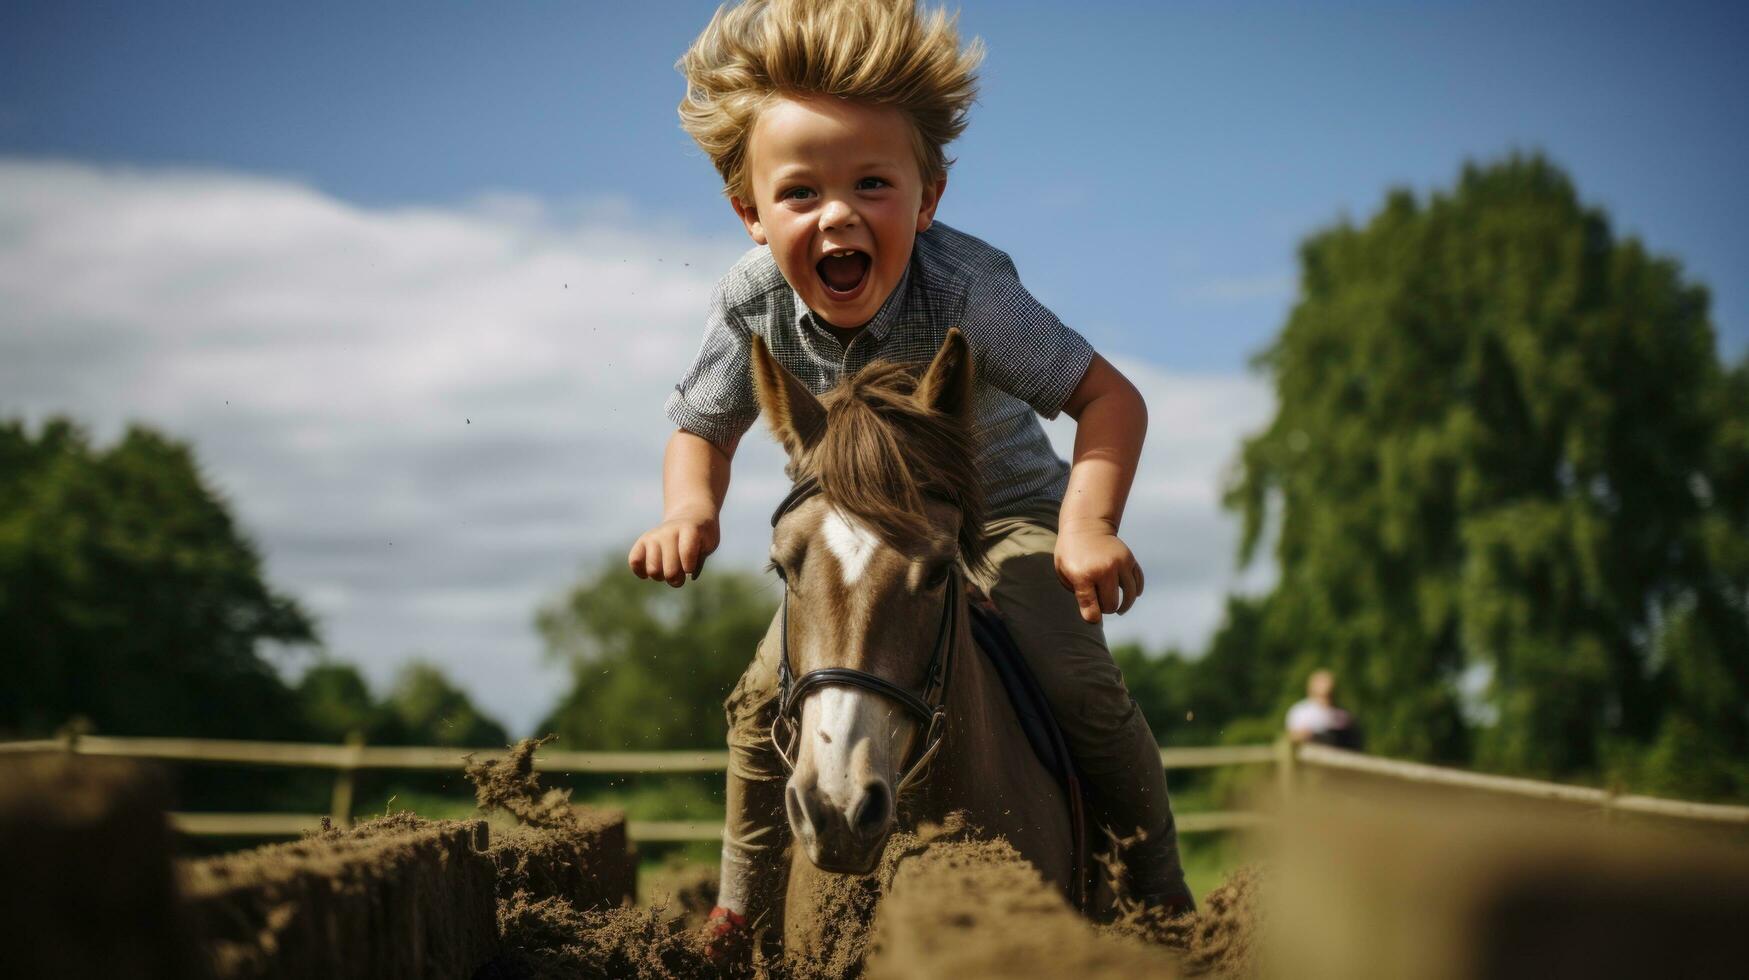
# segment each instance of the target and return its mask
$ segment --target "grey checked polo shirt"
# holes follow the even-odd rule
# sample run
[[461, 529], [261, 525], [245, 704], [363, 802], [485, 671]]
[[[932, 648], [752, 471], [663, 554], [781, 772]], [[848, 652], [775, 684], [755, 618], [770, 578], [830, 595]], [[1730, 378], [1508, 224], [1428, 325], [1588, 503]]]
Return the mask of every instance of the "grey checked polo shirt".
[[817, 396], [834, 387], [840, 379], [877, 359], [928, 363], [953, 325], [961, 328], [974, 355], [976, 382], [972, 408], [979, 445], [978, 463], [991, 516], [1010, 514], [1044, 501], [1061, 501], [1070, 467], [1054, 453], [1038, 417], [1054, 418], [1093, 360], [1092, 346], [1028, 293], [1006, 253], [938, 222], [917, 236], [911, 262], [894, 292], [848, 346], [819, 322], [785, 280], [766, 246], [752, 249], [719, 281], [712, 295], [704, 339], [695, 360], [666, 402], [665, 413], [677, 426], [722, 446], [746, 432], [758, 415], [750, 362], [750, 337], [761, 336], [777, 360]]

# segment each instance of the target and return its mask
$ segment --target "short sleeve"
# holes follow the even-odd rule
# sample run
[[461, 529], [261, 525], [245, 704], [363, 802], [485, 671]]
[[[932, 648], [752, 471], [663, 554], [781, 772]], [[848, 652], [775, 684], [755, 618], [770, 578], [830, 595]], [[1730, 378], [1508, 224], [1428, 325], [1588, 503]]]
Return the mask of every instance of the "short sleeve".
[[1047, 419], [1055, 418], [1093, 361], [1094, 349], [1078, 332], [1065, 325], [1024, 287], [1009, 256], [997, 251], [995, 258], [972, 276], [960, 325], [972, 348], [981, 380], [1023, 401]]
[[1285, 720], [1285, 728], [1291, 732], [1310, 732], [1315, 728], [1315, 724], [1311, 723], [1306, 710], [1307, 706], [1303, 701], [1290, 707]]
[[705, 332], [699, 351], [663, 407], [666, 415], [675, 425], [724, 448], [745, 433], [759, 413], [750, 373], [750, 332], [729, 311], [720, 283], [711, 298]]

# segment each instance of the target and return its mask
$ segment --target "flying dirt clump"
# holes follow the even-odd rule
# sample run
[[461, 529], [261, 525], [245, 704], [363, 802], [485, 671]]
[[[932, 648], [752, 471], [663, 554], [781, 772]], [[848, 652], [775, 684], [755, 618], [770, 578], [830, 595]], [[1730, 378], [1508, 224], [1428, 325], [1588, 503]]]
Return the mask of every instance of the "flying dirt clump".
[[539, 739], [523, 739], [514, 746], [504, 758], [476, 762], [469, 756], [464, 771], [465, 777], [475, 785], [477, 806], [484, 811], [499, 809], [508, 812], [526, 826], [566, 830], [575, 825], [578, 817], [570, 801], [571, 790], [557, 788], [542, 790], [538, 776], [534, 772], [534, 757], [540, 747], [557, 737], [549, 735]]

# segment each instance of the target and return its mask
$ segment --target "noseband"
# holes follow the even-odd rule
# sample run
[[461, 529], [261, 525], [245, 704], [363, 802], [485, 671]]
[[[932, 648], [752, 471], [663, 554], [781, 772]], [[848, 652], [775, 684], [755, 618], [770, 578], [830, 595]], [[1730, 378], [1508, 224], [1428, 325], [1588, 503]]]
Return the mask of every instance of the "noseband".
[[[795, 677], [791, 668], [788, 638], [788, 586], [786, 582], [780, 618], [779, 683], [779, 708], [771, 728], [771, 741], [787, 772], [794, 772], [794, 758], [799, 736], [801, 702], [815, 688], [831, 685], [859, 687], [897, 702], [923, 726], [924, 740], [913, 761], [901, 769], [895, 796], [901, 793], [924, 772], [940, 746], [945, 730], [947, 685], [951, 671], [952, 643], [958, 616], [958, 565], [949, 572], [934, 649], [927, 668], [921, 697], [876, 674], [845, 667], [820, 668]], [[774, 528], [784, 516], [821, 491], [817, 480], [809, 478], [798, 482], [777, 508], [770, 521]], [[788, 727], [787, 739], [778, 730]]]

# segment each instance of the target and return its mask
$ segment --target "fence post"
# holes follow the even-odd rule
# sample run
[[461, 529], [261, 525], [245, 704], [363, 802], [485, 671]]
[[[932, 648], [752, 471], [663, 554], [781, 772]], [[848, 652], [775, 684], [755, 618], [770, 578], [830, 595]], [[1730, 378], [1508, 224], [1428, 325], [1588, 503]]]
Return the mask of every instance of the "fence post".
[[79, 741], [83, 736], [91, 733], [95, 730], [95, 726], [90, 719], [82, 715], [74, 715], [66, 722], [56, 734], [62, 745], [62, 750], [69, 754], [76, 754], [79, 750]]
[[1294, 795], [1296, 788], [1296, 771], [1297, 757], [1295, 744], [1287, 734], [1283, 733], [1277, 737], [1274, 745], [1276, 756], [1275, 768], [1279, 794], [1283, 803]]
[[345, 742], [346, 752], [336, 773], [331, 802], [331, 821], [336, 827], [349, 828], [352, 824], [352, 817], [357, 766], [361, 760], [365, 741], [364, 734], [358, 730], [348, 733]]

